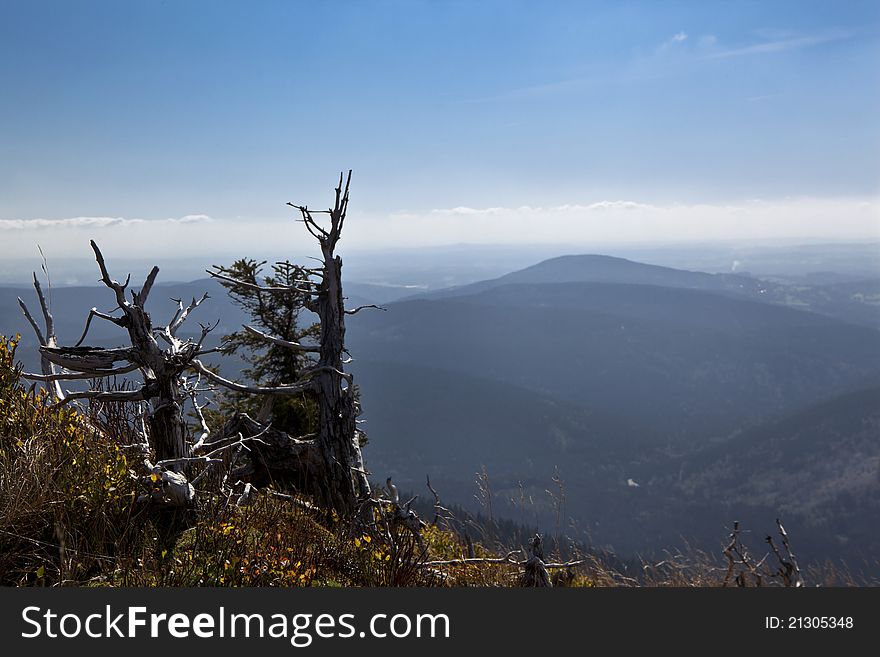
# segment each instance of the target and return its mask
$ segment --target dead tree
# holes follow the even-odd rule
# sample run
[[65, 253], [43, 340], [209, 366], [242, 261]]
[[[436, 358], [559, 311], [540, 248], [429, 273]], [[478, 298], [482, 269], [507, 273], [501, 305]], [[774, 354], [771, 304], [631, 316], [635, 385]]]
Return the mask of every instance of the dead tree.
[[[450, 510], [441, 504], [441, 500], [438, 493], [431, 484], [430, 477], [426, 474], [426, 481], [427, 487], [432, 494], [434, 499], [433, 509], [434, 515], [431, 525], [437, 527], [441, 521], [448, 527], [452, 518], [452, 514]], [[467, 541], [470, 541], [469, 536]], [[471, 550], [473, 549], [471, 544]]]
[[[299, 491], [311, 496], [318, 505], [346, 516], [354, 513], [371, 492], [360, 449], [360, 433], [356, 425], [357, 401], [351, 374], [345, 372], [345, 315], [357, 313], [361, 308], [345, 310], [342, 286], [342, 261], [335, 251], [342, 232], [348, 207], [351, 170], [346, 178], [341, 173], [333, 207], [324, 211], [314, 211], [305, 206], [287, 204], [297, 210], [307, 230], [319, 243], [322, 255], [320, 268], [303, 268], [304, 278], [291, 286], [273, 288], [231, 278], [216, 271], [207, 272], [219, 280], [259, 292], [297, 292], [304, 295], [304, 307], [318, 316], [320, 328], [318, 344], [307, 345], [288, 341], [246, 326], [250, 333], [276, 345], [316, 355], [315, 364], [302, 370], [299, 380], [288, 384], [269, 387], [243, 385], [221, 377], [195, 359], [194, 365], [206, 378], [226, 388], [240, 392], [265, 395], [312, 395], [318, 404], [318, 424], [315, 436], [290, 437], [280, 431], [265, 434], [275, 446], [285, 450], [284, 467], [290, 471], [290, 477], [299, 482]], [[222, 432], [227, 438], [237, 433], [245, 435], [262, 427], [247, 415], [241, 414], [231, 420]], [[254, 457], [279, 465], [278, 459], [260, 455], [260, 446], [253, 446]], [[316, 215], [328, 215], [330, 226], [323, 226], [316, 219]]]
[[722, 552], [729, 563], [721, 586], [726, 587], [733, 583], [738, 587], [749, 587], [749, 576], [751, 576], [753, 585], [760, 588], [763, 584], [763, 568], [766, 556], [759, 561], [755, 561], [751, 556], [746, 545], [741, 541], [739, 522], [735, 521], [729, 537], [729, 542]]
[[777, 559], [779, 565], [773, 575], [781, 578], [785, 587], [803, 587], [804, 583], [797, 560], [791, 549], [789, 538], [788, 534], [778, 518], [776, 523], [783, 547], [784, 555], [776, 545], [772, 535], [768, 535], [765, 539]]
[[[727, 545], [722, 552], [729, 563], [721, 584], [724, 588], [733, 584], [739, 587], [762, 587], [766, 580], [780, 579], [783, 587], [803, 587], [804, 583], [797, 560], [791, 549], [789, 536], [778, 518], [776, 523], [782, 544], [782, 551], [776, 544], [772, 535], [767, 535], [765, 540], [771, 550], [759, 560], [753, 559], [741, 539], [739, 523], [735, 521]], [[771, 552], [775, 557], [778, 565], [774, 568], [767, 563]]]
[[[183, 406], [190, 393], [185, 387], [184, 373], [198, 356], [213, 351], [203, 349], [203, 342], [213, 327], [202, 325], [199, 339], [181, 340], [177, 332], [193, 311], [207, 298], [207, 294], [185, 307], [180, 300], [176, 311], [166, 326], [154, 327], [145, 305], [160, 269], [153, 266], [139, 292], [130, 291], [130, 299], [125, 296], [131, 275], [122, 284], [110, 277], [103, 255], [95, 242], [91, 242], [103, 284], [115, 294], [116, 308], [108, 314], [93, 308], [89, 311], [82, 336], [74, 346], [58, 346], [51, 328], [51, 316], [46, 312], [39, 286], [35, 282], [46, 316], [48, 337], [41, 339], [40, 357], [54, 367], [63, 368], [64, 372], [43, 369], [43, 375], [29, 374], [25, 377], [53, 383], [58, 390], [59, 404], [79, 400], [142, 403], [148, 405], [143, 424], [147, 450], [144, 459], [151, 481], [160, 481], [162, 490], [152, 498], [176, 506], [191, 504], [195, 492], [187, 479], [190, 466], [195, 459], [183, 414]], [[103, 386], [83, 391], [60, 392], [60, 381], [105, 379], [139, 370], [143, 383], [139, 388], [128, 390], [107, 390]], [[115, 348], [82, 346], [94, 318], [110, 322], [128, 331], [130, 346]]]

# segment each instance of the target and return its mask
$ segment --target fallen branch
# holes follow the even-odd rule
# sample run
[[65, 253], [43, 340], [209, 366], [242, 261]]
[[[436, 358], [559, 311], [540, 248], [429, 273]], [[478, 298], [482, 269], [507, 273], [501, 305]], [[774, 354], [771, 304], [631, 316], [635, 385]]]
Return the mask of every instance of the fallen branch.
[[525, 563], [512, 557], [520, 551], [516, 550], [510, 552], [503, 557], [494, 558], [486, 557], [464, 558], [421, 562], [420, 565], [428, 567], [454, 565], [491, 564], [521, 565]]

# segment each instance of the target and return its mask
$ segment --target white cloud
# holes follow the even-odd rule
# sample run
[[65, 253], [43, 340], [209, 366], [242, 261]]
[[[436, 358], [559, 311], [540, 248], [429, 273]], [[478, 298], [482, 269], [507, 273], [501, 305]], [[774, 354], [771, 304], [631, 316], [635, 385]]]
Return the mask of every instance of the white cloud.
[[438, 209], [430, 210], [432, 214], [445, 215], [476, 216], [495, 215], [514, 211], [532, 211], [531, 207], [525, 206], [515, 209], [500, 207], [492, 207], [479, 209], [461, 206], [445, 209]]
[[75, 217], [59, 219], [46, 219], [42, 218], [30, 219], [0, 219], [0, 230], [22, 230], [45, 229], [74, 228], [92, 228], [123, 227], [135, 225], [149, 225], [203, 223], [213, 221], [211, 217], [201, 214], [194, 214], [176, 218], [149, 220], [137, 218], [109, 217]]
[[582, 244], [601, 243], [678, 242], [720, 240], [837, 239], [880, 239], [880, 199], [812, 198], [785, 198], [774, 200], [751, 199], [729, 204], [653, 204], [630, 200], [610, 200], [542, 206], [538, 205], [440, 208], [418, 213], [398, 213], [390, 215], [352, 218], [347, 225], [346, 244], [359, 247], [420, 246], [460, 243], [525, 243], [544, 244], [566, 242]]
[[178, 219], [168, 219], [168, 221], [179, 223], [202, 223], [204, 222], [209, 223], [213, 221], [213, 220], [210, 216], [202, 214], [196, 214], [194, 215], [186, 215]]
[[[632, 199], [603, 199], [552, 204], [494, 205], [479, 208], [461, 205], [415, 212], [365, 214], [353, 209], [346, 224], [343, 248], [353, 250], [395, 247], [437, 246], [461, 243], [488, 244], [568, 244], [586, 247], [618, 244], [663, 243], [733, 240], [837, 240], [880, 239], [880, 198], [785, 198], [773, 200], [751, 199], [733, 203], [649, 203]], [[6, 220], [0, 227], [0, 257], [15, 258], [34, 253], [38, 242], [50, 257], [89, 257], [88, 239], [96, 239], [108, 257], [208, 257], [218, 253], [279, 257], [313, 253], [315, 246], [300, 224], [285, 218], [232, 218], [212, 220], [199, 214], [172, 220], [124, 220], [120, 218], [74, 218], [67, 220]]]
[[726, 58], [775, 53], [806, 48], [848, 38], [851, 34], [841, 31], [836, 31], [823, 34], [771, 40], [748, 46], [717, 51], [708, 55], [709, 58]]
[[569, 213], [588, 212], [606, 210], [620, 210], [647, 209], [653, 206], [631, 201], [615, 200], [600, 201], [585, 205], [577, 204], [568, 204], [545, 207], [525, 205], [513, 208], [501, 207], [475, 208], [460, 206], [447, 209], [434, 209], [429, 212], [433, 215], [460, 216], [478, 216], [509, 215], [513, 214], [526, 215], [553, 213]]
[[688, 37], [688, 36], [685, 32], [681, 31], [680, 31], [670, 39], [674, 42], [681, 42], [685, 41]]

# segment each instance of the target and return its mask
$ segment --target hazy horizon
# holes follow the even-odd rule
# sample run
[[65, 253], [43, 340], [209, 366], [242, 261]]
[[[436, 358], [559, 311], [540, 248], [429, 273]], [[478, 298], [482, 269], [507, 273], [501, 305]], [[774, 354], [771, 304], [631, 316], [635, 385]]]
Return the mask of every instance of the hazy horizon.
[[[616, 257], [643, 263], [687, 270], [794, 279], [829, 273], [852, 280], [866, 280], [880, 278], [880, 240], [779, 240], [749, 240], [559, 244], [540, 244], [462, 243], [415, 247], [360, 248], [342, 249], [346, 282], [384, 286], [435, 289], [466, 284], [503, 275], [559, 256], [596, 255]], [[286, 260], [303, 263], [315, 254], [304, 249], [287, 253], [284, 249], [252, 251], [245, 249], [208, 253], [198, 257], [129, 256], [104, 249], [109, 268], [119, 277], [131, 273], [135, 279], [154, 265], [160, 268], [159, 285], [207, 279], [206, 267], [217, 264], [228, 264], [242, 257], [250, 257], [271, 263]], [[99, 286], [95, 261], [86, 247], [81, 253], [64, 257], [47, 257], [52, 286]], [[0, 286], [30, 288], [32, 272], [40, 273], [42, 259], [36, 245], [32, 255], [4, 258], [0, 264]]]

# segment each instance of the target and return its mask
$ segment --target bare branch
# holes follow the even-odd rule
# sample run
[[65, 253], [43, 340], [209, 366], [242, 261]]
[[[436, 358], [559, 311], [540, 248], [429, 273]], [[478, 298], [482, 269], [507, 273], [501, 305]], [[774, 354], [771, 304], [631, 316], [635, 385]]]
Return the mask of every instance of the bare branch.
[[39, 343], [42, 347], [46, 345], [46, 339], [38, 325], [29, 311], [28, 307], [22, 299], [18, 296], [18, 302], [22, 312], [32, 327], [36, 334]]
[[80, 392], [72, 392], [68, 391], [65, 398], [54, 404], [55, 408], [77, 399], [84, 399], [100, 401], [125, 402], [144, 401], [146, 398], [143, 387], [139, 390], [119, 391], [100, 391], [92, 390]]
[[194, 453], [203, 446], [209, 437], [211, 432], [202, 410], [212, 403], [209, 398], [204, 405], [199, 405], [196, 396], [199, 389], [199, 384], [201, 381], [201, 375], [199, 374], [191, 385], [188, 380], [183, 383], [182, 388], [190, 398], [192, 405], [199, 420], [202, 432], [192, 446], [190, 451]]
[[330, 238], [330, 234], [314, 220], [313, 214], [328, 214], [332, 216], [332, 210], [324, 211], [310, 211], [307, 206], [301, 206], [288, 202], [288, 205], [300, 211], [302, 220], [306, 227], [313, 236], [320, 241]]
[[588, 562], [588, 559], [580, 559], [566, 562], [558, 563], [551, 562], [549, 563], [544, 563], [544, 568], [549, 569], [562, 569], [574, 567]]
[[201, 456], [201, 458], [211, 458], [223, 452], [232, 447], [242, 446], [246, 447], [245, 443], [250, 442], [256, 442], [265, 445], [269, 444], [261, 438], [269, 429], [268, 425], [264, 430], [252, 436], [246, 437], [242, 437], [239, 433], [239, 439], [233, 442], [224, 444]]
[[85, 339], [89, 330], [91, 321], [94, 316], [111, 322], [121, 327], [125, 327], [125, 322], [124, 318], [117, 318], [99, 311], [93, 307], [90, 311], [85, 324], [84, 330], [80, 338], [74, 346], [79, 347]]
[[182, 312], [177, 315], [173, 322], [168, 327], [168, 331], [170, 335], [175, 336], [178, 329], [185, 321], [190, 313], [208, 298], [210, 297], [206, 291], [201, 298], [197, 300], [194, 297], [191, 302]]
[[105, 261], [102, 253], [94, 240], [90, 240], [90, 244], [95, 254], [96, 260], [101, 273], [101, 280], [106, 286], [115, 291], [117, 302], [120, 308], [125, 308], [127, 304], [125, 297], [124, 291], [130, 280], [130, 274], [126, 279], [125, 283], [120, 284], [111, 278], [107, 269]]
[[159, 272], [159, 266], [154, 266], [149, 273], [141, 290], [136, 296], [136, 302], [140, 307], [144, 307], [152, 287]]
[[72, 380], [84, 380], [114, 376], [125, 374], [136, 370], [139, 366], [134, 363], [124, 367], [108, 370], [68, 373], [56, 373], [47, 375], [31, 373], [22, 373], [21, 377], [31, 380], [49, 381]]
[[206, 442], [210, 435], [210, 429], [202, 411], [210, 402], [209, 402], [202, 406], [198, 405], [195, 400], [195, 392], [192, 390], [191, 395], [193, 402], [193, 406], [198, 417], [202, 431], [198, 438], [192, 447], [192, 451], [194, 452], [200, 449]]
[[375, 309], [382, 311], [387, 311], [387, 308], [382, 307], [375, 304], [365, 304], [349, 310], [345, 310], [345, 314], [350, 315], [355, 315], [360, 311], [368, 308]]
[[295, 395], [314, 389], [314, 383], [310, 380], [287, 386], [269, 387], [264, 387], [243, 385], [224, 378], [213, 372], [209, 369], [197, 359], [193, 359], [190, 365], [212, 381], [230, 389], [240, 392], [255, 394]]
[[303, 345], [299, 343], [284, 340], [275, 336], [270, 335], [248, 325], [243, 325], [244, 330], [250, 334], [272, 343], [291, 349], [307, 352], [320, 352], [320, 347], [316, 345]]
[[[349, 169], [345, 185], [344, 191], [342, 195], [341, 202], [337, 200], [336, 209], [334, 216], [334, 229], [336, 240], [340, 236], [344, 221], [346, 217], [349, 200], [349, 193], [352, 171]], [[340, 173], [340, 189], [342, 185], [342, 173]], [[339, 198], [338, 187], [337, 189], [337, 199]]]
[[54, 335], [54, 321], [49, 309], [47, 302], [36, 274], [37, 273], [33, 272], [33, 283], [40, 303], [46, 326], [47, 338], [51, 339]]
[[165, 331], [177, 320], [181, 312], [183, 312], [184, 308], [182, 301], [182, 299], [176, 299], [172, 298], [171, 300], [177, 303], [177, 308], [174, 314], [171, 319], [168, 323], [164, 330]]
[[776, 522], [785, 552], [784, 556], [775, 544], [772, 536], [767, 535], [766, 540], [777, 559], [780, 565], [777, 574], [782, 577], [785, 586], [803, 587], [803, 581], [797, 561], [791, 550], [788, 535], [778, 518]]
[[135, 362], [136, 351], [131, 348], [118, 348], [106, 349], [95, 347], [56, 347], [42, 346], [39, 351], [49, 361], [66, 369], [81, 372], [86, 372], [90, 373], [111, 370], [115, 362], [123, 360]]
[[198, 357], [215, 353], [226, 354], [230, 353], [229, 348], [220, 346], [208, 349], [198, 349], [193, 355], [193, 357]]
[[212, 277], [222, 280], [253, 290], [263, 292], [282, 292], [289, 293], [293, 291], [304, 293], [311, 293], [308, 291], [300, 290], [299, 288], [284, 286], [262, 286], [223, 275], [210, 270], [204, 270]]
[[[434, 497], [434, 503], [433, 507], [434, 511], [434, 517], [432, 521], [432, 525], [437, 526], [439, 521], [442, 519], [448, 522], [452, 513], [448, 508], [442, 506], [440, 497], [438, 493], [431, 484], [429, 475], [426, 475], [426, 481], [427, 487]], [[448, 516], [443, 514], [450, 514]]]
[[311, 210], [306, 206], [300, 206], [290, 202], [287, 202], [287, 205], [292, 207], [302, 212], [310, 214], [325, 214], [329, 215], [332, 214], [332, 210]]
[[199, 338], [193, 346], [192, 344], [192, 353], [195, 354], [201, 353], [201, 347], [207, 335], [219, 326], [220, 320], [219, 318], [213, 325], [207, 324], [200, 324], [201, 333]]
[[497, 558], [484, 558], [478, 557], [419, 562], [420, 567], [421, 566], [465, 565], [470, 564], [500, 564], [521, 565], [523, 562], [513, 558], [518, 551], [515, 550], [508, 553], [503, 557]]
[[325, 230], [318, 225], [309, 214], [307, 217], [303, 219], [303, 222], [310, 233], [319, 240], [327, 239], [327, 234]]

